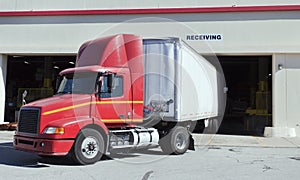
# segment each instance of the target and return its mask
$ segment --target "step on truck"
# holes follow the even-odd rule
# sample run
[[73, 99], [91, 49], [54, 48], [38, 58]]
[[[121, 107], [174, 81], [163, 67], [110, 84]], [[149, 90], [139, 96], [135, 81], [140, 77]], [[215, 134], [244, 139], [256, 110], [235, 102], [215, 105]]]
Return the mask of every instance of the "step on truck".
[[96, 39], [82, 44], [78, 51], [75, 68], [66, 69], [60, 72], [60, 80], [57, 92], [54, 96], [32, 102], [22, 106], [19, 112], [18, 128], [14, 137], [14, 149], [31, 152], [44, 156], [70, 156], [79, 164], [91, 164], [97, 162], [104, 155], [119, 149], [160, 147], [165, 154], [184, 154], [189, 148], [193, 148], [193, 140], [191, 136], [192, 126], [198, 121], [207, 121], [213, 119], [220, 119], [224, 112], [224, 106], [225, 96], [224, 92], [225, 82], [223, 76], [214, 66], [185, 43], [178, 38], [152, 38], [144, 39], [140, 36], [129, 34], [119, 34]]

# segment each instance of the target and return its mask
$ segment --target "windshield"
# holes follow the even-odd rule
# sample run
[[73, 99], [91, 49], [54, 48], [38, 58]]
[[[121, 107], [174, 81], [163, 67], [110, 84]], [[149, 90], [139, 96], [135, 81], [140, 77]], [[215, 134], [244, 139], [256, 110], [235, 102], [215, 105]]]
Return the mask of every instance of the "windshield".
[[89, 72], [79, 73], [75, 72], [77, 73], [68, 74], [64, 75], [57, 92], [57, 94], [90, 94], [95, 92], [95, 86], [97, 77], [97, 73], [93, 72]]

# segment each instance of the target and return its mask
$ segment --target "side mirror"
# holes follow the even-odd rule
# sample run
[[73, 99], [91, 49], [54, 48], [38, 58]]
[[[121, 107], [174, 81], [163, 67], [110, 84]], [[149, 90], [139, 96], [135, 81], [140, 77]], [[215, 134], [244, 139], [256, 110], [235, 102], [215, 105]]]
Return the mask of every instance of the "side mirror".
[[99, 79], [96, 84], [97, 88], [96, 87], [97, 92], [96, 90], [96, 97], [97, 95], [99, 99], [100, 98], [102, 83], [102, 79]]
[[25, 90], [22, 95], [22, 105], [25, 105], [26, 104], [26, 100], [25, 99], [28, 93], [26, 90]]
[[115, 74], [108, 74], [107, 77], [107, 81], [108, 93], [112, 93], [113, 86], [113, 82], [115, 77]]

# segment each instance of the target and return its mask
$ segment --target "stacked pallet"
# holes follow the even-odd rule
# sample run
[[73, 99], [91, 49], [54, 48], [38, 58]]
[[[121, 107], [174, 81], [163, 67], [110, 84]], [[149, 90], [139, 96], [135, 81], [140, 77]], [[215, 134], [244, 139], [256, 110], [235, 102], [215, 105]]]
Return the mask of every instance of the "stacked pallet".
[[13, 122], [15, 123], [1, 124], [0, 125], [0, 130], [16, 130], [17, 128], [17, 123]]

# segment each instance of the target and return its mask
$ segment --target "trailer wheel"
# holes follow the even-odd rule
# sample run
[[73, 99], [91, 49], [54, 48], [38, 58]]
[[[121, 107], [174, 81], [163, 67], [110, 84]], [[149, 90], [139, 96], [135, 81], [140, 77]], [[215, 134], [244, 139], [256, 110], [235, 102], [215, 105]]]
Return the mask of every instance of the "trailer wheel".
[[187, 129], [183, 127], [177, 126], [176, 126], [165, 136], [161, 139], [160, 138], [159, 144], [161, 148], [165, 154], [173, 154], [175, 155], [184, 154], [187, 150], [189, 146], [190, 140], [190, 135]]
[[93, 129], [83, 129], [76, 138], [72, 153], [73, 159], [77, 162], [84, 165], [85, 164], [92, 164], [100, 160], [104, 152], [105, 148], [104, 138], [102, 136], [99, 132]]

